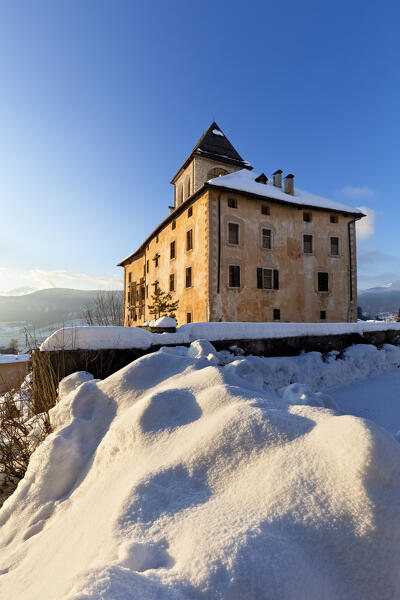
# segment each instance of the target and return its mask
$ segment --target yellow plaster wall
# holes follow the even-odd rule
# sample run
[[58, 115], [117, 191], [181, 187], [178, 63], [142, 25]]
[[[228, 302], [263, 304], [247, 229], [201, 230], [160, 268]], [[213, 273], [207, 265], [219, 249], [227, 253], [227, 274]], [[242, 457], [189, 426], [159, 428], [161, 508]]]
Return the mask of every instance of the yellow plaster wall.
[[[353, 217], [339, 214], [339, 222], [335, 224], [330, 223], [330, 212], [323, 210], [306, 210], [312, 213], [312, 223], [303, 222], [303, 209], [281, 205], [272, 202], [250, 199], [238, 194], [221, 193], [221, 251], [220, 294], [217, 293], [218, 275], [218, 193], [213, 190], [210, 203], [211, 217], [210, 245], [212, 249], [210, 265], [211, 273], [210, 292], [212, 321], [273, 321], [273, 308], [280, 308], [282, 321], [301, 322], [320, 322], [320, 310], [326, 310], [328, 322], [338, 322], [356, 319], [356, 283], [353, 290], [353, 303], [349, 314], [349, 260], [348, 223]], [[257, 267], [279, 269], [279, 290], [257, 290]], [[228, 268], [230, 264], [241, 265], [241, 287], [237, 289], [228, 289]], [[240, 223], [240, 246], [229, 245], [227, 239], [228, 221]], [[273, 250], [261, 249], [261, 227], [267, 227], [273, 230]], [[329, 292], [317, 292], [317, 271], [329, 272]], [[314, 238], [314, 251], [312, 255], [305, 255], [302, 248], [303, 234], [312, 234]], [[340, 237], [341, 243], [340, 257], [329, 256], [330, 236]], [[239, 208], [228, 208], [227, 197], [237, 198]], [[262, 215], [261, 204], [270, 206], [270, 215]], [[353, 249], [355, 257], [355, 241]]]
[[[158, 281], [159, 287], [164, 291], [169, 291], [169, 274], [175, 274], [175, 290], [172, 294], [173, 300], [179, 299], [179, 306], [176, 316], [179, 325], [186, 323], [188, 312], [192, 314], [192, 321], [209, 321], [208, 292], [208, 256], [209, 252], [208, 243], [209, 238], [208, 211], [208, 191], [202, 197], [190, 205], [192, 209], [192, 216], [188, 216], [188, 207], [175, 218], [176, 226], [173, 230], [171, 221], [157, 236], [153, 237], [143, 253], [125, 267], [126, 295], [128, 290], [130, 272], [132, 283], [144, 278], [142, 285], [148, 288], [148, 295], [142, 317], [135, 321], [129, 319], [129, 310], [125, 302], [125, 325], [140, 325], [154, 317], [149, 314], [148, 305], [152, 303], [151, 296], [154, 290], [153, 284]], [[186, 231], [193, 229], [193, 250], [186, 251]], [[186, 288], [186, 267], [192, 267], [192, 288]], [[170, 245], [171, 241], [175, 241], [175, 259], [170, 259]], [[159, 267], [155, 266], [154, 256], [159, 253]], [[149, 260], [149, 273], [145, 272], [145, 262]]]

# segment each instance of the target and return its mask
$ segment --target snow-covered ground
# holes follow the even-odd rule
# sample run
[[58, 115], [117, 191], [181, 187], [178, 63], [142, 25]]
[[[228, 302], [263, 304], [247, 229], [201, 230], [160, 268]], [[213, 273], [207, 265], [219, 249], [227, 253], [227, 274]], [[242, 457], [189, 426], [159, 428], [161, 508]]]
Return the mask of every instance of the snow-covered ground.
[[92, 381], [87, 373], [70, 375], [60, 386], [61, 401], [52, 411], [53, 432], [33, 455], [25, 478], [0, 511], [0, 597], [16, 600], [315, 600], [391, 600], [400, 597], [400, 446], [394, 437], [373, 422], [342, 413], [335, 404], [343, 405], [338, 386], [361, 386], [367, 377], [375, 385], [377, 403], [382, 403], [390, 384], [378, 385], [398, 375], [400, 363], [400, 347], [386, 346], [381, 350], [365, 345], [349, 348], [341, 360], [333, 353], [324, 361], [318, 352], [291, 358], [238, 357], [226, 352], [216, 353], [210, 343], [196, 341], [189, 347], [168, 348], [142, 357], [103, 381]]

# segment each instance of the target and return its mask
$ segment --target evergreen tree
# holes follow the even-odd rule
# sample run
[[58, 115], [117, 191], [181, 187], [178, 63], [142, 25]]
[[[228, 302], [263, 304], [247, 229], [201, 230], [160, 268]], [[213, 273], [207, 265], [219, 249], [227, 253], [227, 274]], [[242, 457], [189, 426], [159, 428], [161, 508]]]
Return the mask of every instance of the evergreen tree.
[[153, 315], [155, 319], [157, 319], [163, 316], [167, 316], [175, 319], [175, 311], [177, 310], [179, 303], [179, 299], [173, 302], [172, 299], [171, 293], [167, 293], [163, 291], [158, 287], [156, 287], [151, 297], [154, 304], [148, 306], [151, 315]]

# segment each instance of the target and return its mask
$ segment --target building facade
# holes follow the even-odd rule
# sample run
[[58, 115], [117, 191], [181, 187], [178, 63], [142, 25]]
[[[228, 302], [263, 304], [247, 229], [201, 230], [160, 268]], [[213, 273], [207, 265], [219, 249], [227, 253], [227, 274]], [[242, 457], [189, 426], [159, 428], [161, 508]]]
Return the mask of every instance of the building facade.
[[295, 189], [293, 175], [287, 175], [282, 182], [282, 171], [276, 171], [270, 180], [263, 174], [255, 174], [250, 164], [243, 160], [214, 121], [171, 181], [174, 186], [174, 205], [170, 207], [170, 214], [143, 243], [138, 250], [119, 263], [124, 269], [124, 325], [141, 325], [152, 318], [148, 309], [155, 287], [170, 292], [174, 300], [179, 299], [179, 307], [176, 314], [178, 323], [210, 321], [227, 321], [344, 322], [357, 320], [356, 236], [354, 223], [365, 215], [356, 209]]

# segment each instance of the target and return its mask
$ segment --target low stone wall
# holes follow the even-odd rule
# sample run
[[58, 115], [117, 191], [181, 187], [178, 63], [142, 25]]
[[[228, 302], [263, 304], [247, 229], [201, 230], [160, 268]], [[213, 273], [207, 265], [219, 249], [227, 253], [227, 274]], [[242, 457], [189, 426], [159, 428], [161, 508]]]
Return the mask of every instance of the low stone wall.
[[[90, 372], [95, 378], [104, 379], [142, 356], [156, 351], [167, 344], [153, 345], [147, 349], [137, 349], [72, 350], [50, 351], [41, 352], [37, 349], [32, 353], [33, 376], [33, 398], [41, 406], [41, 397], [48, 382], [49, 374], [49, 364], [55, 384], [54, 390], [62, 378], [74, 372], [84, 370]], [[295, 356], [303, 352], [317, 351], [325, 355], [333, 350], [339, 351], [339, 355], [348, 347], [354, 344], [370, 344], [380, 347], [384, 344], [400, 345], [400, 330], [376, 331], [366, 332], [362, 335], [355, 333], [337, 335], [258, 339], [237, 339], [211, 341], [217, 351], [224, 350], [229, 350], [233, 347], [238, 347], [242, 349], [245, 355], [252, 355], [269, 357], [278, 356]], [[45, 369], [40, 367], [40, 362], [47, 365]], [[190, 346], [182, 343], [170, 345]]]

